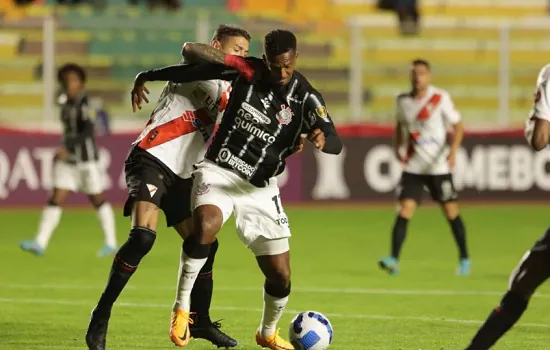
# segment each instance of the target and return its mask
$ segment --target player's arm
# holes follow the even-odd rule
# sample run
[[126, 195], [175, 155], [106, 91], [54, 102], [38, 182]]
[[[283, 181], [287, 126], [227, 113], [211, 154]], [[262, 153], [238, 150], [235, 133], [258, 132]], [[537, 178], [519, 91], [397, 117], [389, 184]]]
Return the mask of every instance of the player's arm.
[[131, 93], [131, 98], [133, 110], [141, 109], [141, 105], [143, 101], [148, 102], [147, 95], [149, 91], [144, 84], [151, 81], [168, 81], [176, 83], [181, 83], [206, 80], [219, 79], [231, 81], [235, 79], [238, 75], [237, 71], [220, 64], [208, 63], [203, 64], [185, 65], [174, 65], [142, 72], [136, 76]]
[[[307, 115], [303, 116], [307, 119], [308, 126], [311, 131], [308, 138], [318, 149], [327, 154], [334, 154], [336, 155], [341, 153], [343, 146], [335, 127], [327, 111], [325, 102], [320, 93], [313, 91], [305, 102], [306, 103], [305, 110]], [[324, 136], [324, 143], [318, 140], [321, 134]]]
[[93, 118], [94, 114], [89, 111], [89, 106], [87, 98], [84, 98], [82, 102], [78, 112], [77, 119], [82, 121], [83, 127], [81, 131], [76, 135], [65, 138], [65, 143], [66, 147], [71, 148], [76, 145], [82, 143], [87, 139], [93, 137], [94, 133], [94, 125]]
[[184, 83], [196, 81], [217, 79], [228, 80], [233, 80], [237, 74], [236, 70], [229, 69], [224, 65], [212, 63], [202, 63], [204, 64], [182, 65], [175, 65], [154, 69], [148, 71], [140, 72], [136, 77], [136, 81], [144, 84], [144, 83], [152, 81], [170, 81], [176, 83]]
[[395, 100], [394, 114], [396, 123], [393, 135], [393, 141], [394, 153], [399, 162], [403, 165], [406, 163], [406, 159], [401, 153], [401, 148], [405, 145], [406, 141], [404, 137], [406, 134], [406, 125], [404, 121], [405, 119], [401, 108], [399, 102], [399, 96]]
[[461, 147], [464, 136], [464, 126], [460, 114], [455, 107], [450, 95], [446, 94], [443, 101], [443, 115], [445, 119], [448, 124], [452, 125], [453, 129], [453, 139], [448, 157], [450, 166], [454, 167], [455, 163], [456, 155], [460, 147]]
[[203, 62], [221, 64], [236, 70], [249, 81], [253, 81], [255, 68], [253, 66], [250, 61], [242, 57], [228, 54], [208, 44], [187, 42], [182, 46], [182, 56], [190, 62], [195, 63]]
[[526, 125], [525, 134], [530, 146], [537, 151], [544, 149], [550, 142], [550, 88], [547, 80], [538, 86], [535, 97], [535, 101], [532, 114]]

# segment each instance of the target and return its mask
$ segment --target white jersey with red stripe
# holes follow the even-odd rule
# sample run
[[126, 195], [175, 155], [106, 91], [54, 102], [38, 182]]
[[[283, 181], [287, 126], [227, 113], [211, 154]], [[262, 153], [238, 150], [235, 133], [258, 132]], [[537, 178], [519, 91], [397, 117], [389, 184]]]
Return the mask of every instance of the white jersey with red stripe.
[[415, 174], [438, 175], [450, 173], [450, 169], [447, 161], [448, 149], [446, 142], [447, 130], [449, 126], [457, 124], [461, 119], [460, 114], [455, 108], [449, 93], [434, 86], [430, 86], [425, 96], [421, 98], [416, 98], [409, 92], [398, 95], [396, 102], [396, 117], [406, 131], [408, 140], [406, 172]]
[[179, 84], [168, 82], [165, 87], [153, 112], [150, 119], [145, 128], [133, 144], [145, 150], [158, 159], [177, 175], [183, 178], [190, 178], [193, 171], [193, 165], [203, 159], [206, 149], [206, 143], [213, 133], [217, 119], [220, 118], [227, 104], [231, 87], [229, 82], [221, 80], [211, 80]]
[[543, 67], [538, 76], [533, 106], [525, 125], [525, 136], [529, 144], [531, 144], [535, 126], [535, 119], [541, 119], [550, 122], [550, 64]]

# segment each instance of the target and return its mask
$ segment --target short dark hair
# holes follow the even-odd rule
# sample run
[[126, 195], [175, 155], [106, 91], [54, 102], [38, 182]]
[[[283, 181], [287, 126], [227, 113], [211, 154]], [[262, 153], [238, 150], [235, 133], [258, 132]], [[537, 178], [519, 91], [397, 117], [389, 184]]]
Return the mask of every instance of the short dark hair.
[[57, 76], [58, 82], [62, 85], [64, 85], [67, 73], [71, 72], [75, 72], [79, 77], [83, 84], [84, 83], [86, 82], [86, 74], [85, 69], [81, 66], [77, 64], [73, 63], [68, 63], [59, 68]]
[[245, 29], [232, 25], [220, 24], [214, 33], [211, 41], [223, 41], [231, 37], [241, 37], [245, 38], [249, 43], [251, 41], [251, 37], [249, 33]]
[[290, 31], [281, 29], [277, 29], [270, 32], [265, 36], [264, 43], [264, 50], [265, 54], [269, 57], [273, 57], [287, 52], [292, 50], [296, 52], [297, 46], [297, 40], [295, 35]]
[[418, 59], [413, 60], [412, 63], [413, 66], [423, 65], [424, 66], [430, 70], [431, 70], [430, 62], [425, 59], [418, 58]]

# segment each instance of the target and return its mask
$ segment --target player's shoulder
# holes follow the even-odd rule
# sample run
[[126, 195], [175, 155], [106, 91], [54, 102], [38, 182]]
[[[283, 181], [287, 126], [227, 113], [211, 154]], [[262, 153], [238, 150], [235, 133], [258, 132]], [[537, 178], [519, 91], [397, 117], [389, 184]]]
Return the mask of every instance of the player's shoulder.
[[399, 92], [399, 93], [395, 95], [395, 102], [396, 104], [400, 104], [408, 100], [412, 99], [412, 95], [411, 95], [410, 91], [403, 92]]
[[437, 86], [432, 86], [434, 85], [430, 86], [431, 92], [430, 90], [431, 95], [438, 95], [442, 97], [442, 98], [449, 99], [451, 98], [451, 94], [446, 90]]
[[294, 78], [297, 85], [296, 87], [296, 91], [298, 91], [303, 97], [307, 94], [309, 95], [313, 95], [317, 97], [322, 97], [320, 92], [313, 86], [303, 74], [298, 71], [294, 71]]

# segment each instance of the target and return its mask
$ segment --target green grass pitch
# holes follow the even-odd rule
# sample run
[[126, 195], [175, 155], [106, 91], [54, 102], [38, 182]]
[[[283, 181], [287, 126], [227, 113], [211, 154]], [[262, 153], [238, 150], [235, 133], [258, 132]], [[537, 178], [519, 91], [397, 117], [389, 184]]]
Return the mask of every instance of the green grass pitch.
[[[376, 260], [388, 253], [390, 229], [395, 213], [392, 208], [344, 208], [318, 209], [287, 208], [294, 236], [292, 240], [293, 293], [280, 325], [286, 337], [289, 320], [299, 311], [314, 310], [327, 314], [335, 329], [332, 350], [401, 349], [463, 349], [507, 287], [508, 276], [522, 255], [548, 225], [548, 208], [540, 206], [510, 206], [464, 207], [462, 213], [468, 232], [468, 238], [473, 264], [473, 274], [469, 277], [456, 277], [457, 252], [446, 221], [436, 207], [421, 208], [411, 223], [401, 262], [401, 274], [393, 278], [378, 269]], [[112, 259], [97, 259], [95, 254], [102, 244], [102, 236], [93, 210], [65, 210], [60, 225], [44, 257], [35, 257], [18, 249], [18, 241], [33, 237], [39, 216], [39, 210], [5, 210], [0, 213], [3, 228], [0, 237], [0, 349], [12, 350], [53, 349], [85, 349], [83, 338], [91, 310], [103, 289]], [[173, 299], [181, 242], [173, 231], [161, 228], [153, 251], [143, 261], [113, 310], [108, 341], [108, 349], [174, 349], [168, 338], [169, 315]], [[231, 220], [220, 234], [220, 247], [215, 266], [215, 291], [212, 313], [214, 319], [223, 318], [223, 329], [240, 341], [240, 349], [256, 349], [253, 336], [261, 316], [263, 280], [252, 255], [237, 239]], [[550, 286], [543, 286], [517, 327], [504, 337], [495, 349], [548, 349], [548, 334], [550, 326]], [[118, 239], [123, 243], [129, 228], [129, 220], [117, 217]], [[198, 340], [190, 344], [189, 349], [213, 349], [208, 343]]]

